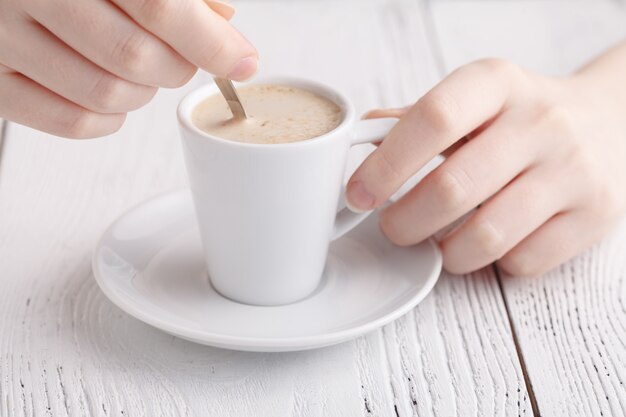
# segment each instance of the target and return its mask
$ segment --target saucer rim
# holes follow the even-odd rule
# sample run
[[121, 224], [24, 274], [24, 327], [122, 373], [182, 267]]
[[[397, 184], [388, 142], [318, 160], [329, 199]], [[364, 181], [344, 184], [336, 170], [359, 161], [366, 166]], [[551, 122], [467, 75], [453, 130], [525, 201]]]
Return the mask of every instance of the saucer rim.
[[[327, 346], [354, 338], [379, 328], [393, 321], [407, 313], [426, 297], [433, 289], [441, 274], [442, 266], [442, 255], [438, 246], [431, 238], [426, 241], [434, 254], [434, 261], [430, 269], [428, 278], [414, 296], [405, 301], [400, 307], [376, 319], [351, 328], [328, 332], [323, 334], [288, 337], [260, 337], [236, 336], [204, 331], [181, 325], [172, 324], [170, 320], [166, 320], [146, 313], [139, 307], [122, 291], [116, 290], [115, 286], [108, 283], [99, 267], [99, 254], [105, 239], [111, 235], [112, 229], [116, 227], [121, 220], [135, 211], [166, 197], [187, 194], [191, 194], [189, 188], [183, 187], [155, 195], [129, 208], [119, 215], [102, 233], [93, 250], [91, 262], [95, 280], [101, 290], [113, 304], [131, 316], [160, 330], [181, 338], [202, 344], [243, 350], [258, 349], [268, 351], [273, 349], [288, 350], [303, 350]], [[270, 308], [279, 308], [282, 306], [273, 306]]]

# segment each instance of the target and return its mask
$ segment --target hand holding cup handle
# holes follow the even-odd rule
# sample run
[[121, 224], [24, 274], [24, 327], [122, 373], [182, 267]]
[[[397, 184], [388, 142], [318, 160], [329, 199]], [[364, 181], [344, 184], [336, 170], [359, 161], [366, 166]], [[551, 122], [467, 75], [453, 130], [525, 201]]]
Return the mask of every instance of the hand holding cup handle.
[[[351, 141], [351, 146], [361, 144], [379, 142], [385, 137], [397, 122], [398, 118], [380, 118], [378, 119], [371, 119], [361, 120], [356, 123]], [[336, 240], [351, 230], [367, 218], [372, 211], [363, 211], [349, 206], [345, 198], [345, 188], [342, 192], [342, 200], [346, 203], [346, 207], [342, 208], [338, 213], [335, 223], [331, 240]]]

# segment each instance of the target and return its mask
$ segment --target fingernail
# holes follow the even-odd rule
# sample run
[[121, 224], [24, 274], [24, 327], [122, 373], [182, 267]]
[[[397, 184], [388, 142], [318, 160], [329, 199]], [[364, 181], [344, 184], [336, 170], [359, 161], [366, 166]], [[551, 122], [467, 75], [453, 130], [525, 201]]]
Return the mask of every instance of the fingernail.
[[252, 55], [242, 59], [234, 66], [232, 70], [228, 73], [227, 78], [238, 81], [244, 81], [249, 78], [255, 74], [258, 67], [258, 59], [256, 55]]
[[374, 207], [375, 199], [373, 195], [369, 193], [362, 181], [355, 181], [348, 184], [346, 192], [346, 204], [352, 211], [361, 212], [372, 210]]

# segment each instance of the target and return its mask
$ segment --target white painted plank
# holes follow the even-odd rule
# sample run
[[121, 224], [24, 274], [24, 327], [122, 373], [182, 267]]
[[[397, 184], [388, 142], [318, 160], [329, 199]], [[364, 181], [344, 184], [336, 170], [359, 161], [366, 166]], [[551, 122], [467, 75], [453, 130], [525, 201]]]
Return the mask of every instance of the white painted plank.
[[[559, 268], [541, 277], [524, 278], [504, 276], [502, 284], [539, 411], [542, 415], [559, 416], [626, 415], [626, 277], [626, 224], [622, 224], [614, 234], [595, 247]], [[434, 16], [448, 69], [483, 56], [502, 56], [536, 70], [552, 73], [567, 73], [597, 53], [626, 36], [626, 6], [623, 2], [605, 1], [583, 2], [561, 1], [529, 1], [503, 4], [498, 2], [475, 1], [437, 3], [433, 5]], [[474, 19], [461, 17], [471, 12]]]
[[[90, 273], [90, 252], [100, 232], [120, 213], [149, 196], [186, 183], [174, 117], [175, 104], [190, 86], [179, 91], [161, 91], [151, 105], [133, 114], [122, 131], [108, 138], [81, 142], [63, 141], [11, 123], [5, 145], [0, 190], [0, 415], [15, 417], [38, 415], [67, 416], [100, 415], [332, 416], [525, 415], [532, 414], [497, 283], [490, 269], [467, 277], [444, 276], [433, 294], [411, 314], [384, 329], [352, 342], [316, 351], [284, 354], [252, 354], [209, 348], [168, 336], [122, 313], [101, 294]], [[417, 1], [409, 0], [344, 2], [238, 2], [237, 24], [260, 47], [262, 73], [290, 73], [314, 78], [339, 87], [355, 100], [358, 110], [409, 103], [438, 80]], [[355, 155], [353, 165], [368, 148]]]
[[606, 49], [624, 38], [626, 3], [612, 0], [537, 0], [509, 1], [475, 0], [431, 1], [437, 36], [442, 48], [445, 67], [448, 71], [477, 59], [487, 57], [505, 57], [527, 68], [549, 74], [562, 74], [571, 72], [592, 56]]
[[499, 287], [490, 267], [467, 276], [454, 276], [444, 273], [432, 296], [428, 298], [406, 317], [384, 328], [381, 337], [384, 341], [384, 351], [392, 392], [399, 416], [532, 416], [533, 412], [515, 350], [505, 309]]
[[564, 265], [540, 277], [524, 278], [504, 276], [503, 281], [506, 294], [540, 411], [546, 415], [580, 416], [595, 415], [626, 415], [626, 294], [626, 223], [600, 244]]

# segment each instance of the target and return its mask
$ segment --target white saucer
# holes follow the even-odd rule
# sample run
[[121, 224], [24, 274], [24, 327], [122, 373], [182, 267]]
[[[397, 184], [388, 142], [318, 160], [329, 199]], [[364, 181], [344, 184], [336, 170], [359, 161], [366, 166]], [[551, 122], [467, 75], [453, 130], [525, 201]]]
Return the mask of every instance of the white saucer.
[[409, 248], [394, 247], [379, 231], [376, 213], [346, 236], [332, 243], [323, 281], [315, 293], [304, 300], [290, 305], [271, 307], [245, 305], [223, 297], [210, 286], [203, 259], [189, 190], [181, 190], [154, 198], [127, 212], [111, 225], [99, 241], [93, 256], [94, 275], [101, 289], [113, 303], [134, 317], [173, 335], [202, 344], [238, 350], [257, 351], [291, 351], [315, 348], [343, 342], [378, 328], [408, 312], [430, 292], [438, 278], [442, 265], [440, 252], [435, 244], [429, 241]]

